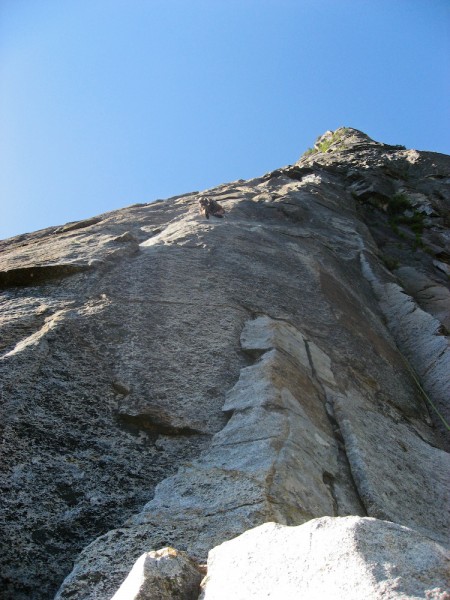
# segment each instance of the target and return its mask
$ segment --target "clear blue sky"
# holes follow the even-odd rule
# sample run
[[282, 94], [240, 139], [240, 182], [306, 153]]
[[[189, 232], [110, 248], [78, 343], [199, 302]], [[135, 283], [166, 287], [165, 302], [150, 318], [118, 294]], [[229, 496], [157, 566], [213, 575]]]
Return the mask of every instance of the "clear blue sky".
[[320, 133], [344, 125], [359, 128], [379, 141], [450, 153], [450, 127], [448, 109], [450, 102], [450, 1], [444, 0], [0, 0], [0, 238], [92, 216], [116, 208], [209, 187], [237, 179], [254, 177], [277, 167], [293, 163]]

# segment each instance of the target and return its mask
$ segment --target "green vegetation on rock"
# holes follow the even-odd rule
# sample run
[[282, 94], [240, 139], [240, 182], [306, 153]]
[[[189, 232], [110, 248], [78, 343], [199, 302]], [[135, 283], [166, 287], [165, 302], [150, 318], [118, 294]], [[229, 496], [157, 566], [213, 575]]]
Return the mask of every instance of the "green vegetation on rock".
[[395, 193], [389, 201], [387, 209], [388, 214], [393, 215], [397, 215], [401, 213], [406, 210], [411, 208], [411, 204], [406, 194], [402, 193]]
[[[304, 157], [319, 152], [323, 153], [327, 152], [330, 147], [337, 142], [341, 141], [344, 136], [349, 132], [349, 128], [341, 127], [335, 131], [327, 138], [320, 142], [317, 140], [313, 148], [309, 148], [305, 151], [303, 155]], [[340, 144], [336, 149], [341, 148], [343, 144]], [[317, 139], [320, 140], [323, 136]]]
[[399, 229], [399, 225], [406, 225], [415, 235], [415, 240], [414, 244], [415, 248], [424, 246], [421, 238], [425, 225], [425, 215], [413, 208], [406, 194], [400, 193], [396, 193], [390, 200], [385, 211], [390, 215], [389, 223], [394, 232], [401, 236], [402, 233]]
[[381, 257], [384, 264], [390, 271], [394, 271], [396, 269], [400, 266], [399, 260], [396, 259], [386, 255], [385, 255]]

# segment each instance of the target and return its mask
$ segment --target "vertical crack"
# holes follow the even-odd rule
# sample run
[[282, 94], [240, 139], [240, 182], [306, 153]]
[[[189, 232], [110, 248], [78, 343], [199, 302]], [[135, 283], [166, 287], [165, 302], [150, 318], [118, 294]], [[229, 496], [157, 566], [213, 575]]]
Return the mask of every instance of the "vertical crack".
[[313, 378], [317, 381], [322, 389], [323, 391], [323, 387], [320, 381], [315, 368], [309, 344], [309, 340], [304, 337], [303, 338], [307, 355], [308, 359], [310, 365]]
[[[354, 514], [359, 514], [362, 516], [368, 516], [367, 508], [361, 495], [350, 465], [346, 450], [345, 443], [340, 427], [334, 412], [333, 400], [326, 393], [327, 401], [325, 407], [327, 415], [330, 421], [336, 441], [338, 452], [337, 463], [342, 475], [346, 476], [349, 486], [354, 494], [354, 500], [360, 512]], [[329, 486], [333, 487], [332, 495], [335, 499], [337, 495], [337, 488], [334, 477]], [[344, 515], [340, 509], [337, 513], [339, 517], [351, 514], [344, 510]], [[326, 474], [324, 471], [324, 483], [328, 485], [325, 479]], [[337, 499], [338, 510], [339, 508], [339, 503]]]
[[339, 510], [338, 503], [335, 492], [335, 484], [334, 486], [335, 479], [333, 475], [327, 471], [324, 471], [322, 477], [323, 482], [329, 490], [330, 495], [332, 499], [333, 507], [333, 512], [335, 516], [339, 516]]

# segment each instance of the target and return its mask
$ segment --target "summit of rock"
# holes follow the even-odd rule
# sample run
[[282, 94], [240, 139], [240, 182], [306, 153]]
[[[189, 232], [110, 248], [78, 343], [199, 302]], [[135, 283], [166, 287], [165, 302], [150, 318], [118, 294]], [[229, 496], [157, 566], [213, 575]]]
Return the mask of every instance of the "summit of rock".
[[[380, 146], [386, 147], [388, 145], [375, 141], [363, 132], [353, 128], [345, 127], [341, 127], [333, 131], [329, 130], [319, 136], [315, 142], [313, 149], [320, 152], [324, 152], [354, 148], [360, 146], [367, 146], [369, 145], [381, 147]], [[404, 146], [397, 146], [397, 148], [404, 149]]]

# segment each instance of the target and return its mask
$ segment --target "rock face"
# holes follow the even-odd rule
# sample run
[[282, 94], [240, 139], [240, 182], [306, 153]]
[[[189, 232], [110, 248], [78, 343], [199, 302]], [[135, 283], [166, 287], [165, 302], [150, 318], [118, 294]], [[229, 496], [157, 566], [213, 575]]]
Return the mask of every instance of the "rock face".
[[[136, 205], [90, 219], [0, 242], [0, 358], [2, 410], [1, 513], [2, 596], [7, 600], [35, 599], [110, 600], [141, 555], [170, 545], [202, 562], [213, 547], [267, 521], [295, 526], [320, 517], [366, 516], [391, 521], [441, 545], [449, 540], [448, 437], [450, 382], [449, 318], [450, 208], [450, 159], [446, 156], [380, 144], [354, 129], [340, 129], [320, 137], [314, 150], [294, 164], [249, 181], [240, 181], [146, 205]], [[206, 219], [200, 214], [198, 198], [208, 196], [226, 209], [224, 219]]]
[[204, 579], [201, 600], [257, 600], [268, 597], [278, 600], [289, 598], [304, 598], [308, 600], [317, 600], [325, 598], [344, 598], [348, 600], [369, 600], [418, 599], [443, 600], [450, 597], [446, 592], [450, 583], [450, 556], [443, 547], [412, 530], [392, 523], [371, 518], [351, 517], [336, 518], [322, 517], [296, 527], [287, 527], [273, 523], [268, 523], [251, 530], [211, 551], [208, 560], [208, 576]]

